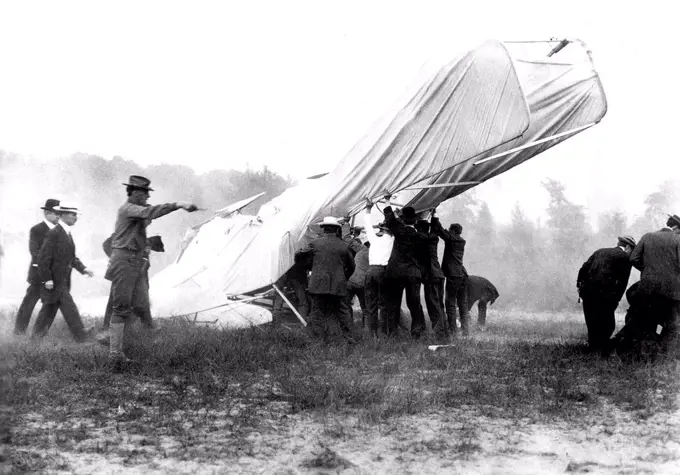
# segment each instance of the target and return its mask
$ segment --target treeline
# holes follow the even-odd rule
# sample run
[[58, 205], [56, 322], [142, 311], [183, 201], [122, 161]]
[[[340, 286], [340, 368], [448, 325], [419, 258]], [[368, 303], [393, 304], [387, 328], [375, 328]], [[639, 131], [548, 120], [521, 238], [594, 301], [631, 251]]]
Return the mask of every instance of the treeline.
[[[469, 273], [487, 277], [497, 286], [501, 296], [496, 305], [531, 310], [561, 311], [579, 309], [575, 284], [578, 270], [584, 261], [598, 248], [615, 246], [619, 235], [630, 234], [637, 240], [644, 234], [661, 228], [677, 203], [677, 184], [669, 180], [645, 198], [643, 215], [631, 217], [619, 209], [600, 214], [595, 231], [589, 223], [584, 207], [572, 202], [567, 198], [564, 185], [557, 180], [547, 179], [542, 184], [546, 192], [546, 222], [536, 222], [526, 216], [519, 203], [514, 206], [510, 224], [501, 224], [495, 220], [486, 203], [476, 198], [474, 190], [441, 205], [437, 211], [443, 223], [458, 222], [464, 226], [464, 236], [467, 240], [465, 262]], [[640, 278], [635, 268], [631, 275], [631, 284]], [[444, 248], [440, 243], [440, 254]]]
[[[186, 228], [204, 221], [214, 210], [264, 191], [266, 195], [244, 209], [244, 213], [256, 213], [261, 204], [279, 194], [295, 183], [288, 177], [283, 177], [268, 169], [239, 171], [233, 170], [217, 170], [201, 174], [184, 165], [155, 165], [143, 167], [132, 161], [118, 157], [108, 160], [93, 155], [79, 154], [47, 161], [13, 155], [0, 151], [0, 230], [6, 250], [5, 267], [12, 262], [18, 263], [19, 282], [22, 288], [28, 263], [28, 232], [31, 226], [43, 218], [39, 207], [50, 197], [72, 201], [78, 204], [82, 212], [76, 233], [79, 256], [91, 263], [95, 261], [102, 272], [105, 267], [106, 258], [100, 245], [113, 231], [117, 210], [126, 199], [124, 183], [132, 173], [149, 177], [153, 189], [149, 202], [153, 204], [176, 201], [190, 201], [209, 211], [192, 213], [176, 212], [152, 222], [148, 230], [149, 235], [156, 234], [162, 235], [167, 252], [153, 255], [152, 272], [163, 267], [176, 257], [180, 240]], [[3, 288], [7, 289], [13, 279], [4, 274]]]

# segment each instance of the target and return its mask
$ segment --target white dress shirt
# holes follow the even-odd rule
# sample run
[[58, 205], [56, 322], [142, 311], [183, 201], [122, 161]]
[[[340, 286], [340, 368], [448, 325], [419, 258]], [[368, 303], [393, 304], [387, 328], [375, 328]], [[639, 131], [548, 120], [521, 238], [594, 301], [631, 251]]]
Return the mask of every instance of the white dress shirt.
[[377, 235], [373, 227], [371, 220], [370, 212], [366, 209], [363, 214], [365, 228], [367, 239], [370, 243], [369, 252], [369, 265], [375, 265], [386, 266], [392, 251], [394, 240], [394, 236], [384, 233], [380, 236]]

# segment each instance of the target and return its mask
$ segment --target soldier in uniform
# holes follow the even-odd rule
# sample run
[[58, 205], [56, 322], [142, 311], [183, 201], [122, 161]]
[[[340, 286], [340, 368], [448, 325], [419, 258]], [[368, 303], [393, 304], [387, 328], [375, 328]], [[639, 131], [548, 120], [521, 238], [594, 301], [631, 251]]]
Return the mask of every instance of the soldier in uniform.
[[123, 369], [130, 361], [123, 352], [125, 323], [133, 314], [135, 308], [149, 308], [148, 282], [146, 273], [148, 266], [146, 229], [152, 220], [182, 208], [190, 213], [198, 209], [196, 205], [186, 202], [179, 202], [156, 205], [148, 205], [149, 192], [154, 190], [150, 187], [150, 180], [142, 176], [131, 175], [128, 183], [124, 183], [128, 197], [125, 203], [119, 208], [111, 244], [111, 255], [106, 277], [112, 281], [112, 316], [109, 330], [110, 342], [109, 359], [113, 370]]
[[29, 250], [31, 258], [27, 281], [29, 285], [17, 313], [14, 329], [14, 334], [20, 335], [26, 333], [31, 317], [33, 311], [40, 297], [41, 290], [43, 286], [38, 272], [38, 256], [46, 235], [59, 222], [59, 217], [55, 209], [59, 204], [59, 200], [53, 199], [47, 199], [42, 209], [44, 220], [30, 228], [29, 239]]
[[579, 270], [577, 281], [577, 287], [583, 303], [583, 310], [588, 332], [588, 343], [591, 350], [607, 352], [610, 338], [615, 328], [615, 311], [626, 289], [632, 266], [629, 257], [636, 244], [631, 236], [625, 235], [618, 238], [617, 246], [612, 248], [605, 248], [595, 251]]
[[62, 203], [54, 209], [58, 213], [60, 221], [47, 234], [38, 256], [38, 271], [43, 287], [41, 291], [41, 299], [43, 304], [35, 323], [32, 334], [33, 337], [41, 338], [47, 334], [58, 310], [60, 310], [71, 332], [76, 340], [81, 342], [89, 339], [90, 333], [85, 331], [78, 309], [70, 293], [71, 281], [71, 272], [74, 268], [84, 275], [92, 277], [93, 273], [87, 269], [77, 257], [75, 244], [70, 231], [77, 221], [78, 208], [73, 205]]
[[347, 283], [355, 268], [354, 260], [348, 245], [338, 235], [341, 226], [337, 219], [330, 217], [325, 217], [320, 225], [323, 232], [323, 236], [312, 241], [307, 249], [300, 252], [312, 255], [312, 268], [308, 291], [311, 299], [311, 312], [309, 316], [309, 328], [313, 335], [323, 337], [325, 341], [330, 337], [329, 324], [333, 321], [337, 321], [344, 336], [348, 341], [353, 342], [351, 335], [352, 323], [342, 311], [342, 307], [348, 296]]

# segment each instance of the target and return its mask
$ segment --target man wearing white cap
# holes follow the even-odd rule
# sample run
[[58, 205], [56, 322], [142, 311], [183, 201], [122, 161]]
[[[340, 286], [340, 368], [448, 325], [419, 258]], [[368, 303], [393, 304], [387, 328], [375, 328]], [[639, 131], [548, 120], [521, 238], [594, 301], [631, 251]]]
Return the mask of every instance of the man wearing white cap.
[[38, 271], [43, 287], [41, 291], [41, 299], [43, 304], [34, 326], [32, 336], [39, 338], [46, 335], [56, 315], [57, 309], [61, 311], [68, 326], [75, 339], [82, 342], [88, 339], [89, 334], [85, 330], [77, 307], [70, 293], [71, 281], [71, 272], [74, 267], [82, 274], [92, 277], [93, 273], [86, 268], [76, 255], [76, 248], [71, 232], [72, 228], [78, 220], [78, 210], [75, 205], [62, 202], [59, 206], [54, 208], [59, 216], [59, 223], [48, 232], [38, 255]]
[[351, 321], [347, 320], [341, 309], [343, 302], [348, 297], [347, 283], [355, 268], [354, 260], [348, 245], [338, 235], [341, 226], [337, 219], [332, 217], [325, 217], [320, 225], [324, 235], [311, 242], [308, 249], [302, 252], [310, 252], [312, 257], [312, 270], [308, 288], [311, 300], [311, 312], [309, 316], [309, 328], [314, 336], [320, 336], [327, 340], [330, 335], [329, 323], [334, 320], [338, 322], [344, 337], [351, 342]]
[[599, 249], [593, 253], [580, 269], [577, 278], [577, 286], [579, 294], [583, 302], [583, 311], [588, 331], [588, 343], [591, 350], [609, 353], [609, 340], [615, 328], [615, 310], [627, 287], [632, 266], [629, 257], [636, 244], [634, 238], [628, 235], [618, 237], [617, 247]]

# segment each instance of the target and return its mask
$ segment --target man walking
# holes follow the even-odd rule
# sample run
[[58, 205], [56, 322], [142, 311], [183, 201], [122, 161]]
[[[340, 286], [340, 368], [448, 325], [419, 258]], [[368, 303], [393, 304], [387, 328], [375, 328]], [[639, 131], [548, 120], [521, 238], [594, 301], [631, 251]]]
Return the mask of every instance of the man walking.
[[152, 220], [182, 208], [191, 213], [199, 208], [193, 204], [186, 202], [167, 203], [153, 206], [147, 204], [149, 193], [154, 190], [150, 187], [150, 180], [141, 176], [131, 175], [128, 183], [124, 183], [128, 197], [126, 202], [119, 208], [111, 243], [111, 257], [105, 277], [112, 281], [112, 316], [109, 330], [110, 338], [110, 346], [109, 359], [113, 370], [119, 370], [131, 362], [123, 353], [125, 323], [133, 314], [135, 308], [149, 308], [148, 282], [146, 271], [148, 266], [146, 229]]
[[54, 208], [60, 204], [59, 200], [53, 199], [47, 199], [43, 207], [42, 206], [44, 220], [37, 224], [30, 229], [29, 238], [29, 250], [31, 257], [27, 281], [29, 286], [17, 312], [14, 329], [14, 334], [18, 335], [25, 334], [29, 324], [31, 316], [36, 304], [40, 298], [42, 286], [38, 269], [38, 256], [47, 234], [49, 230], [55, 227], [59, 220], [59, 217]]
[[355, 268], [354, 260], [348, 245], [338, 235], [341, 226], [337, 219], [330, 217], [325, 217], [320, 225], [323, 235], [310, 243], [309, 248], [302, 253], [311, 253], [312, 259], [312, 268], [308, 291], [311, 298], [311, 312], [309, 316], [309, 326], [313, 335], [322, 337], [327, 341], [330, 335], [329, 323], [337, 320], [344, 337], [352, 343], [351, 330], [351, 322], [342, 310], [343, 301], [348, 298], [347, 283]]
[[466, 241], [461, 235], [463, 228], [459, 223], [451, 224], [448, 231], [444, 230], [438, 218], [434, 214], [434, 209], [431, 221], [431, 230], [445, 241], [445, 248], [441, 267], [446, 278], [445, 301], [445, 308], [451, 332], [455, 334], [457, 330], [456, 319], [456, 305], [459, 312], [462, 334], [466, 337], [469, 333], [469, 313], [466, 290], [468, 274], [463, 264]]
[[583, 311], [588, 331], [588, 345], [592, 351], [609, 352], [608, 344], [615, 327], [615, 310], [626, 289], [632, 267], [629, 257], [636, 244], [635, 240], [628, 235], [618, 237], [617, 247], [599, 249], [593, 253], [580, 269], [577, 278], [577, 287], [583, 303]]
[[666, 227], [658, 231], [644, 234], [631, 253], [630, 258], [632, 265], [641, 271], [639, 291], [643, 298], [651, 297], [657, 303], [665, 309], [664, 316], [660, 325], [661, 341], [661, 352], [667, 353], [677, 345], [678, 329], [680, 313], [680, 219], [677, 215], [672, 215], [667, 219]]
[[72, 228], [77, 221], [78, 208], [73, 205], [62, 203], [55, 209], [59, 216], [60, 222], [46, 234], [45, 240], [38, 256], [38, 271], [43, 287], [41, 291], [41, 299], [43, 304], [35, 323], [32, 334], [33, 337], [41, 338], [47, 334], [58, 310], [60, 310], [71, 332], [76, 340], [80, 342], [85, 341], [89, 335], [85, 330], [77, 307], [70, 293], [71, 281], [71, 272], [74, 268], [84, 275], [92, 277], [93, 273], [87, 269], [77, 257], [75, 244], [71, 234]]

